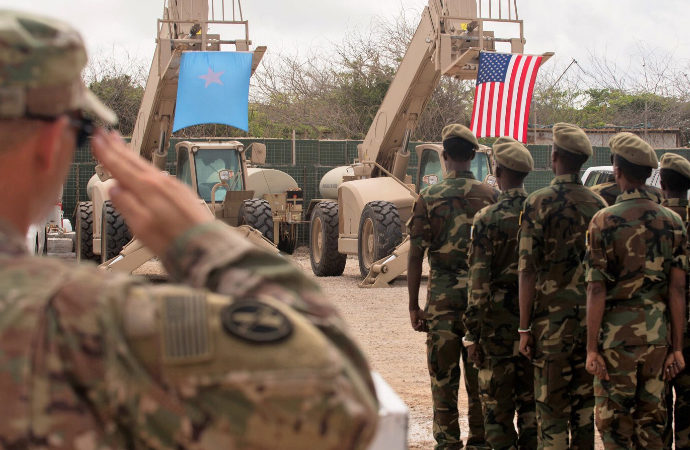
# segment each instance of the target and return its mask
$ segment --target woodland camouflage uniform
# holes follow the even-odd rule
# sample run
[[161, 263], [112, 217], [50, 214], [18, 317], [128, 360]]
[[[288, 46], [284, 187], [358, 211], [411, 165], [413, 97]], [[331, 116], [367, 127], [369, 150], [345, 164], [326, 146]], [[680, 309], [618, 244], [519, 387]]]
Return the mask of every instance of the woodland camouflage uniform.
[[[667, 448], [671, 449], [675, 438], [676, 448], [690, 448], [690, 370], [686, 369], [671, 380], [668, 386], [666, 397], [666, 403], [668, 419], [664, 431], [664, 443]], [[668, 171], [675, 172], [676, 177], [680, 176], [690, 181], [690, 162], [680, 155], [667, 153], [662, 156], [660, 163], [662, 183], [665, 175], [674, 175]], [[662, 205], [678, 214], [687, 229], [690, 222], [690, 209], [688, 205], [687, 191], [681, 192], [677, 192], [683, 196], [679, 198], [665, 198]], [[690, 361], [690, 336], [686, 328], [684, 335], [683, 354], [686, 361]], [[686, 301], [686, 309], [690, 311], [690, 305]], [[682, 186], [672, 186], [677, 189]], [[685, 294], [690, 295], [690, 291]]]
[[[602, 197], [606, 202], [609, 207], [615, 204], [617, 198], [621, 191], [615, 181], [605, 182], [591, 187], [590, 189]], [[661, 203], [664, 199], [663, 192], [655, 186], [648, 186], [649, 193], [653, 195], [657, 203]]]
[[594, 442], [592, 375], [585, 371], [586, 347], [586, 331], [585, 316], [586, 296], [582, 258], [585, 252], [585, 234], [591, 217], [606, 205], [604, 200], [581, 183], [578, 174], [568, 174], [555, 177], [549, 186], [533, 192], [526, 200], [522, 217], [519, 250], [519, 271], [528, 270], [536, 274], [536, 295], [534, 301], [531, 328], [535, 343], [533, 361], [535, 373], [535, 393], [539, 448], [567, 448], [586, 449], [593, 448]]
[[[675, 437], [676, 448], [690, 448], [690, 372], [687, 368], [670, 381], [666, 401], [668, 417], [664, 433], [664, 441], [667, 449], [671, 447]], [[680, 198], [666, 198], [661, 205], [676, 213], [680, 216], [687, 230], [690, 223], [690, 213], [688, 209], [688, 200]], [[690, 334], [686, 328], [684, 335], [683, 352], [686, 363], [690, 360]], [[675, 389], [675, 403], [673, 393]]]
[[461, 373], [459, 362], [462, 356], [466, 390], [468, 394], [469, 424], [468, 448], [477, 445], [484, 445], [484, 428], [478, 390], [477, 371], [467, 360], [467, 355], [461, 341], [465, 331], [461, 318], [467, 305], [467, 255], [473, 218], [476, 212], [496, 201], [498, 191], [476, 180], [471, 172], [456, 173], [451, 170], [442, 181], [423, 190], [415, 203], [412, 216], [408, 224], [411, 245], [428, 250], [430, 269], [427, 302], [424, 310], [428, 324], [427, 352], [434, 408], [433, 433], [437, 443], [436, 449], [453, 449], [462, 447], [458, 419], [458, 392]]
[[664, 386], [662, 371], [669, 344], [667, 308], [670, 269], [675, 266], [687, 271], [686, 232], [680, 217], [656, 203], [655, 195], [645, 187], [624, 192], [618, 198], [616, 204], [601, 211], [593, 218], [589, 227], [588, 251], [585, 259], [588, 282], [599, 281], [606, 283], [606, 306], [602, 322], [601, 353], [606, 363], [610, 381], [595, 379], [596, 413], [597, 427], [607, 448], [662, 448], [662, 433], [667, 415], [663, 400]]
[[[495, 449], [507, 449], [511, 448], [536, 449], [537, 441], [534, 396], [534, 380], [533, 369], [529, 360], [518, 353], [519, 304], [518, 291], [518, 242], [519, 218], [527, 193], [522, 187], [501, 192], [496, 204], [484, 208], [475, 217], [469, 259], [469, 302], [464, 317], [464, 323], [467, 330], [465, 341], [478, 342], [483, 356], [483, 361], [479, 371], [479, 383], [485, 420], [486, 441]], [[516, 411], [518, 415], [518, 434], [513, 423]]]

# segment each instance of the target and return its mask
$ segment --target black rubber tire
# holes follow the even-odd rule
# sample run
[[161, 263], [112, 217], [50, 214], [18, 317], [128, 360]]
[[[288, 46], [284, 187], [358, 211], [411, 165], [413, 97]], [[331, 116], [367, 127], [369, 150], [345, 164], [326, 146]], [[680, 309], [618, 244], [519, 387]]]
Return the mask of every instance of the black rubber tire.
[[[358, 231], [358, 256], [361, 275], [365, 278], [368, 274], [370, 269], [370, 264], [383, 258], [391, 254], [394, 250], [402, 241], [402, 230], [400, 217], [397, 208], [393, 203], [386, 201], [373, 201], [368, 203], [363, 210], [360, 220]], [[371, 252], [363, 250], [365, 243], [363, 237], [363, 233], [365, 225], [370, 220], [373, 227], [373, 248]], [[367, 261], [366, 253], [372, 258], [370, 262]]]
[[[337, 202], [331, 201], [322, 201], [315, 206], [311, 214], [309, 238], [309, 246], [311, 265], [314, 274], [319, 277], [328, 276], [339, 276], [343, 273], [346, 263], [346, 255], [338, 252], [338, 206]], [[317, 220], [321, 225], [320, 237], [321, 243], [321, 255], [314, 256], [318, 246], [314, 241], [315, 235], [314, 225]]]
[[101, 262], [105, 262], [118, 255], [124, 246], [131, 241], [132, 237], [131, 233], [124, 219], [109, 200], [103, 203], [101, 226]]
[[282, 223], [279, 225], [280, 233], [277, 247], [281, 251], [287, 254], [293, 254], [296, 247], [297, 237], [297, 232], [295, 224]]
[[99, 255], [93, 254], [93, 205], [90, 200], [85, 202], [79, 202], [76, 213], [76, 222], [75, 226], [76, 232], [76, 250], [77, 260], [90, 261], [100, 261]]
[[242, 223], [248, 225], [262, 233], [266, 238], [272, 242], [274, 242], [274, 226], [272, 212], [268, 201], [261, 199], [250, 199], [244, 201], [240, 208], [240, 216]]

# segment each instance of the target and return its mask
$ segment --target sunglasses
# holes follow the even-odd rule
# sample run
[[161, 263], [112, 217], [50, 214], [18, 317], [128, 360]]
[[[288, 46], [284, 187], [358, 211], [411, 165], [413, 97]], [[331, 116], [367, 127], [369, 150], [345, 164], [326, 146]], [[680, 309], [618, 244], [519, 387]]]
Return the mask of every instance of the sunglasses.
[[[69, 125], [75, 128], [77, 132], [76, 137], [76, 146], [79, 148], [85, 145], [90, 137], [92, 136], [96, 129], [96, 127], [93, 120], [81, 117], [76, 117], [68, 115], [68, 121]], [[25, 118], [33, 120], [52, 122], [58, 119], [58, 116], [28, 115], [26, 115]]]

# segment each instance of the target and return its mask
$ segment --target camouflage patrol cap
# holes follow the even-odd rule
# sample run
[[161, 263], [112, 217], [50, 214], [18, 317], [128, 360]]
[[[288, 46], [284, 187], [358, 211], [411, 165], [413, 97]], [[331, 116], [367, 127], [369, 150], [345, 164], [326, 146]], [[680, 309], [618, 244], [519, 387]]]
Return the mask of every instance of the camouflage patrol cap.
[[676, 172], [685, 178], [690, 179], [690, 161], [683, 157], [677, 154], [671, 153], [666, 153], [661, 157], [660, 164], [660, 169], [667, 169], [672, 170]]
[[637, 135], [629, 132], [622, 132], [613, 136], [609, 141], [609, 146], [612, 154], [620, 156], [631, 163], [642, 166], [654, 168], [658, 168], [658, 160], [656, 154], [651, 146]]
[[86, 112], [111, 125], [117, 121], [115, 113], [100, 102], [94, 94], [86, 88], [81, 78], [81, 72], [87, 61], [83, 40], [77, 31], [65, 23], [54, 19], [17, 11], [0, 10], [0, 119], [15, 119], [30, 116], [54, 117], [67, 112], [79, 110]]
[[575, 125], [567, 123], [556, 123], [553, 127], [553, 143], [559, 148], [572, 153], [585, 155], [589, 157], [593, 152], [591, 142], [583, 130], [579, 127]]
[[458, 137], [467, 141], [471, 143], [475, 149], [479, 149], [479, 144], [477, 139], [470, 129], [460, 124], [449, 124], [444, 127], [442, 131], [442, 140], [444, 141], [454, 137]]
[[498, 164], [509, 169], [519, 172], [527, 173], [533, 170], [533, 159], [527, 148], [519, 142], [510, 137], [500, 137], [495, 142], [493, 146], [493, 150], [495, 158]]

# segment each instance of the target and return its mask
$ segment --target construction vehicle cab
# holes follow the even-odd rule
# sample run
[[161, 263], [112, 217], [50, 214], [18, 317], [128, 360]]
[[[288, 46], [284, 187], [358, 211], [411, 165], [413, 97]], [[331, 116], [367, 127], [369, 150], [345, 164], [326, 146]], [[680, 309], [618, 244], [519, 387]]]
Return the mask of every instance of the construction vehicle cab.
[[251, 144], [252, 156], [248, 161], [244, 145], [238, 141], [204, 142], [183, 141], [176, 144], [176, 177], [193, 188], [218, 219], [232, 226], [248, 225], [257, 230], [284, 252], [291, 253], [295, 249], [297, 233], [296, 226], [301, 220], [303, 195], [296, 182], [292, 177], [281, 171], [251, 167], [251, 164], [261, 164], [265, 160], [266, 146], [260, 143]]
[[[444, 179], [446, 175], [446, 171], [442, 156], [443, 147], [439, 144], [420, 144], [415, 149], [417, 154], [418, 166], [415, 180], [416, 192], [418, 193], [429, 186], [436, 184]], [[490, 147], [481, 145], [472, 161], [471, 170], [476, 179], [485, 181], [489, 184], [494, 184], [493, 177], [493, 159]]]

